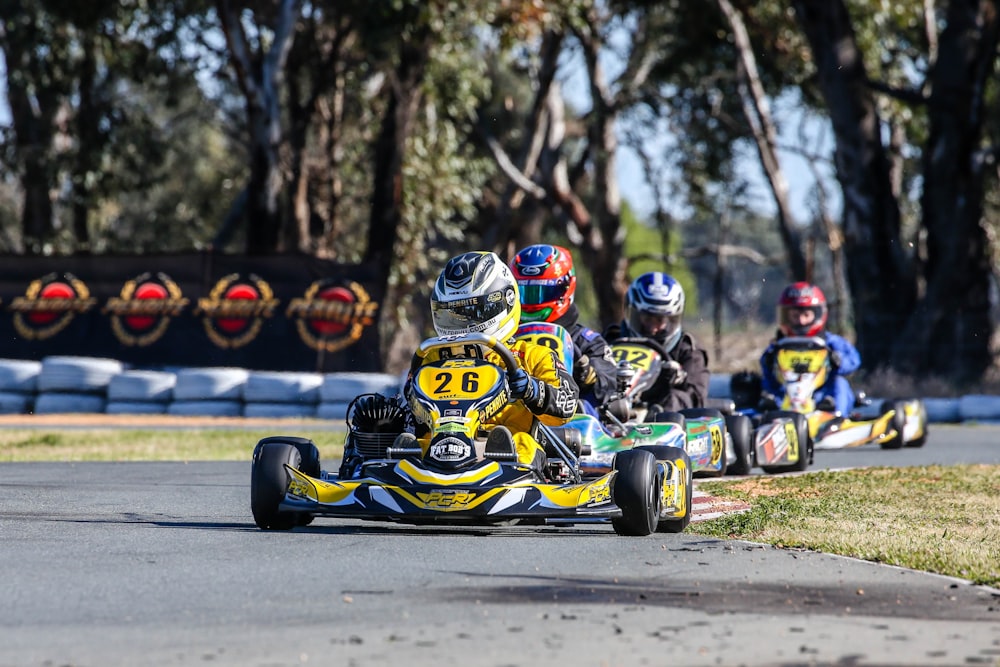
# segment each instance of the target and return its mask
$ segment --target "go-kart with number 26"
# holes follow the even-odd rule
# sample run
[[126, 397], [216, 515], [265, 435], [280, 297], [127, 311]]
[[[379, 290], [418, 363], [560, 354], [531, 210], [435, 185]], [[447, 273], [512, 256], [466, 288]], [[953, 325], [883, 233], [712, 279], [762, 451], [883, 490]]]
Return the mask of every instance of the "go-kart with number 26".
[[[415, 368], [407, 407], [397, 399], [374, 394], [358, 396], [347, 413], [349, 430], [339, 473], [322, 472], [315, 444], [300, 438], [281, 436], [262, 439], [254, 451], [251, 478], [251, 507], [256, 524], [263, 529], [280, 530], [306, 524], [319, 516], [437, 525], [549, 524], [610, 521], [618, 534], [642, 536], [658, 531], [679, 532], [691, 517], [691, 480], [683, 463], [684, 451], [674, 448], [634, 449], [617, 455], [610, 471], [596, 478], [584, 478], [579, 471], [580, 437], [571, 429], [549, 427], [535, 420], [533, 434], [548, 455], [543, 467], [519, 463], [510, 435], [494, 438], [487, 422], [513, 400], [508, 382], [517, 365], [509, 349], [494, 338], [481, 334], [426, 339], [417, 349], [418, 362], [437, 349], [439, 359]], [[412, 418], [430, 437], [418, 439], [407, 429]]]

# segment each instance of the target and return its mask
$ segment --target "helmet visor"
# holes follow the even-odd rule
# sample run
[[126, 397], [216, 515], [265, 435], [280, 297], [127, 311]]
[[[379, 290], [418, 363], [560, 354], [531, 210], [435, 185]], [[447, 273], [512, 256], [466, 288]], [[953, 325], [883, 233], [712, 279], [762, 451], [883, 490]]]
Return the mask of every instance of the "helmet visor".
[[825, 306], [821, 305], [811, 306], [785, 306], [781, 308], [781, 325], [789, 332], [796, 335], [807, 335], [811, 332], [821, 327], [822, 318], [825, 311]]
[[680, 327], [681, 321], [681, 315], [669, 315], [638, 311], [632, 317], [631, 327], [641, 335], [648, 337], [660, 339], [664, 339], [675, 332]]
[[522, 306], [547, 304], [562, 299], [565, 295], [569, 285], [569, 278], [565, 277], [557, 280], [540, 281], [519, 281], [518, 287]]
[[432, 300], [431, 306], [433, 319], [437, 330], [454, 334], [487, 331], [510, 307], [506, 302], [503, 293], [498, 291], [484, 296], [446, 302]]

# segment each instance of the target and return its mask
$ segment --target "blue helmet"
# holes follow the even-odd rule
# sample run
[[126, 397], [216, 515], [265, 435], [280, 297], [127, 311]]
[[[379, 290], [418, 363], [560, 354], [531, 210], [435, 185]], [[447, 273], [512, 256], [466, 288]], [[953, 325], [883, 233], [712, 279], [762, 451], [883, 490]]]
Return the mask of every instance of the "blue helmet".
[[638, 277], [631, 284], [626, 294], [625, 307], [625, 323], [631, 334], [654, 339], [658, 342], [669, 352], [676, 346], [681, 336], [681, 321], [685, 304], [685, 295], [682, 286], [670, 275], [660, 272], [649, 272]]

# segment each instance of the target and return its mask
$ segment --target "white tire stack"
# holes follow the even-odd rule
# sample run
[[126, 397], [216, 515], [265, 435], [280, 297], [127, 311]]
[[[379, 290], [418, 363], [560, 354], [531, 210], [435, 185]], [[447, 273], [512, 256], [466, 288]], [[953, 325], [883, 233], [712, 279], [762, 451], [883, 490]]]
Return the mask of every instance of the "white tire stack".
[[128, 370], [112, 378], [108, 388], [108, 402], [106, 408], [107, 414], [165, 414], [172, 399], [177, 376], [173, 372], [146, 370]]
[[34, 408], [36, 414], [80, 413], [104, 413], [107, 397], [106, 392], [112, 378], [124, 371], [124, 365], [118, 360], [102, 358], [63, 356], [50, 356], [43, 359], [37, 382], [37, 393]]
[[40, 374], [42, 365], [40, 361], [4, 359], [0, 359], [0, 414], [24, 414], [32, 411], [37, 385], [37, 381]]
[[316, 416], [323, 376], [318, 373], [272, 371], [251, 371], [243, 388], [244, 416], [272, 418], [296, 417], [309, 418]]
[[350, 403], [358, 394], [371, 393], [378, 393], [388, 396], [394, 396], [400, 392], [400, 379], [398, 375], [386, 373], [339, 372], [326, 374], [319, 389], [320, 402], [315, 415], [321, 419], [344, 420]]
[[249, 371], [241, 368], [219, 367], [208, 367], [204, 368], [185, 368], [177, 371], [172, 400], [167, 409], [168, 414], [188, 416], [241, 416], [243, 405], [243, 388], [249, 376]]

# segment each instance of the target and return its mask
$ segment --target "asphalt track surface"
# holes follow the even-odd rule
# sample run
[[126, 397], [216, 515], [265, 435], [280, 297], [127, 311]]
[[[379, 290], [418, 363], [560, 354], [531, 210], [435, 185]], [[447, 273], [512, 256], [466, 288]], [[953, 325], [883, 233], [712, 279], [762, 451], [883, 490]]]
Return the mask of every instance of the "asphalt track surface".
[[[200, 665], [475, 666], [552, 665], [1000, 665], [1000, 592], [953, 579], [821, 554], [703, 538], [688, 534], [621, 539], [604, 525], [561, 528], [437, 529], [318, 519], [312, 526], [281, 534], [256, 530], [249, 511], [249, 463], [198, 463], [0, 464], [0, 666]], [[885, 451], [874, 448], [818, 453], [814, 469], [874, 465], [916, 465], [954, 461], [1000, 463], [1000, 427], [937, 426], [924, 449]]]

